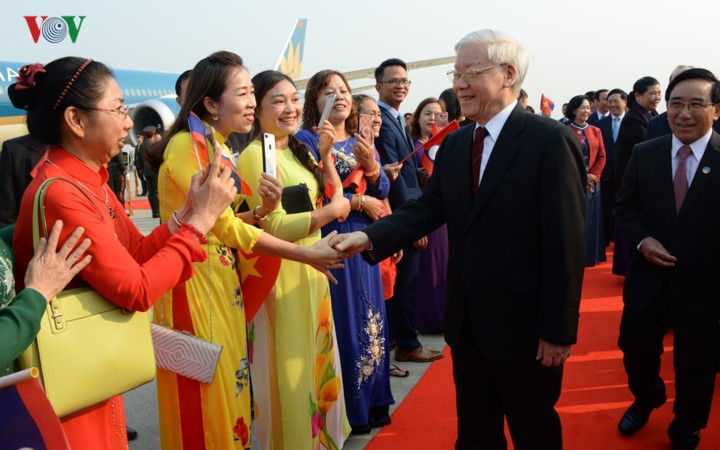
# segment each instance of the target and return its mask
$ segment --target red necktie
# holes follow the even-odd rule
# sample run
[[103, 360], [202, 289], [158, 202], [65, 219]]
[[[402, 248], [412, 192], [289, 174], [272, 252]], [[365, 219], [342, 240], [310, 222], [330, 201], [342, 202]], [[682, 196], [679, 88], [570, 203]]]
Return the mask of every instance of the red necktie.
[[679, 160], [674, 179], [674, 190], [676, 207], [676, 211], [679, 212], [686, 195], [689, 187], [686, 171], [686, 161], [688, 157], [692, 152], [691, 148], [684, 144], [678, 151]]
[[483, 127], [478, 127], [475, 132], [475, 136], [473, 144], [471, 160], [472, 162], [472, 173], [473, 177], [472, 182], [473, 195], [477, 194], [479, 183], [481, 163], [484, 146], [484, 138], [489, 135], [487, 129]]

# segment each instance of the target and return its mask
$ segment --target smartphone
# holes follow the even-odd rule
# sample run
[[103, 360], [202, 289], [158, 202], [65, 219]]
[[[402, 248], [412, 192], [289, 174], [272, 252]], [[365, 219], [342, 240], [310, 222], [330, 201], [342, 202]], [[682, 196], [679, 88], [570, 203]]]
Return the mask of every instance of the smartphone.
[[267, 173], [277, 179], [276, 166], [276, 161], [275, 138], [273, 134], [268, 133], [264, 133], [262, 138], [263, 158], [263, 171]]
[[447, 112], [434, 112], [434, 121], [437, 127], [442, 130], [444, 128], [448, 126], [449, 119], [447, 118], [449, 117]]
[[213, 154], [218, 144], [217, 143], [214, 132], [214, 128], [212, 126], [209, 126], [205, 127], [205, 135], [206, 139], [210, 141], [212, 148], [208, 151], [209, 155]]
[[374, 135], [372, 127], [373, 125], [373, 116], [370, 114], [359, 114], [358, 117], [359, 117], [358, 122], [359, 121], [358, 133], [364, 138], [372, 145], [374, 144]]
[[323, 112], [317, 127], [321, 126], [328, 117], [333, 104], [336, 97], [336, 94], [332, 93], [328, 98]]

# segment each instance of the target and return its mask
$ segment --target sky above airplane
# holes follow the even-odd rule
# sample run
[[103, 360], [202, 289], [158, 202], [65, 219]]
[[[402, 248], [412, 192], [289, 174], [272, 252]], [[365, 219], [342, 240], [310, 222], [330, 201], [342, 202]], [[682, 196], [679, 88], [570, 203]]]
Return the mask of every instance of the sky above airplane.
[[[222, 0], [193, 4], [163, 0], [148, 2], [134, 0], [112, 3], [71, 0], [64, 1], [38, 0], [31, 3], [13, 2], [4, 5], [0, 21], [3, 60], [46, 62], [65, 55], [92, 57], [116, 68], [181, 72], [214, 51], [225, 48], [241, 55], [252, 74], [273, 67], [297, 16], [309, 18], [302, 78], [326, 68], [348, 71], [377, 65], [389, 56], [409, 61], [452, 56], [455, 43], [468, 32], [485, 27], [506, 31], [528, 47], [532, 58], [524, 86], [530, 97], [529, 104], [538, 110], [542, 92], [557, 104], [553, 117], [560, 118], [559, 106], [575, 95], [592, 89], [621, 87], [629, 92], [635, 80], [648, 74], [659, 79], [665, 88], [669, 74], [677, 64], [688, 64], [720, 72], [720, 60], [715, 56], [712, 19], [720, 14], [720, 3], [696, 0], [687, 0], [681, 3], [615, 0], [570, 3], [557, 0], [509, 0], [501, 2], [486, 2], [477, 0], [393, 2], [370, 0], [359, 2], [304, 2], [280, 0], [271, 3]], [[453, 65], [444, 65], [410, 72], [412, 87], [400, 112], [411, 112], [424, 97], [435, 96], [452, 85], [445, 74]], [[46, 34], [30, 25], [24, 16], [46, 16], [55, 20], [56, 35], [49, 24]], [[358, 80], [353, 86], [372, 84], [373, 80]], [[63, 17], [72, 18], [75, 29]], [[66, 35], [60, 39], [63, 26], [65, 22]]]

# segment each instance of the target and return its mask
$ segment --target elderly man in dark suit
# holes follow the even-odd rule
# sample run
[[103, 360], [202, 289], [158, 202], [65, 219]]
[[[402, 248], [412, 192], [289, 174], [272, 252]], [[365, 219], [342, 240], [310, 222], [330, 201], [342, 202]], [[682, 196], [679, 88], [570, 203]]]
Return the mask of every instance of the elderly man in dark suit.
[[624, 287], [624, 308], [620, 331], [619, 346], [623, 352], [629, 387], [636, 399], [619, 422], [620, 433], [630, 435], [645, 426], [652, 410], [666, 402], [665, 385], [659, 374], [664, 335], [671, 326], [674, 332], [675, 403], [673, 409], [675, 416], [667, 431], [674, 450], [695, 449], [700, 439], [700, 429], [706, 427], [713, 396], [717, 366], [720, 355], [720, 298], [715, 280], [720, 272], [720, 174], [720, 137], [711, 127], [720, 114], [720, 83], [712, 73], [704, 69], [689, 69], [676, 76], [666, 90], [668, 120], [672, 134], [635, 145], [622, 183], [616, 208], [617, 224], [634, 250]]
[[338, 250], [365, 251], [366, 258], [378, 262], [403, 245], [447, 223], [449, 242], [448, 283], [445, 337], [452, 351], [458, 418], [457, 449], [505, 449], [504, 418], [508, 423], [515, 449], [562, 449], [561, 421], [554, 407], [560, 395], [563, 366], [576, 339], [584, 260], [584, 232], [586, 171], [579, 143], [567, 127], [554, 120], [526, 113], [516, 99], [527, 70], [529, 55], [512, 37], [489, 29], [471, 33], [457, 43], [455, 69], [449, 73], [464, 115], [476, 122], [475, 126], [466, 126], [446, 137], [438, 151], [434, 171], [422, 196], [360, 232], [335, 237], [333, 243]]
[[[428, 362], [441, 358], [442, 352], [425, 348], [420, 343], [413, 323], [415, 294], [420, 257], [420, 250], [427, 245], [427, 238], [423, 236], [414, 243], [409, 243], [403, 249], [403, 258], [398, 263], [393, 297], [388, 300], [388, 312], [390, 337], [396, 342], [395, 359], [399, 361]], [[374, 141], [383, 165], [397, 163], [412, 152], [413, 146], [407, 134], [399, 112], [400, 105], [407, 95], [411, 82], [408, 78], [406, 64], [400, 59], [392, 58], [382, 62], [375, 70], [376, 88], [379, 95], [378, 104], [381, 110], [382, 122], [379, 136]], [[422, 192], [418, 176], [419, 172], [413, 157], [403, 164], [398, 177], [391, 182], [388, 198], [392, 209], [398, 208], [410, 200], [418, 198]]]

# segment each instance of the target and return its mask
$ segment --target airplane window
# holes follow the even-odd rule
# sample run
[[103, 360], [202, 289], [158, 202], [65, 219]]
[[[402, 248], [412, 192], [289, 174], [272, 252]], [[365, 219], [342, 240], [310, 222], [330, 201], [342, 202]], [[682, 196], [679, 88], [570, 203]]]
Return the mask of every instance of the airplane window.
[[136, 96], [136, 92], [135, 89], [131, 89], [132, 96]]
[[127, 89], [124, 90], [124, 95], [127, 96], [131, 95], [130, 94], [129, 90]]
[[147, 96], [147, 92], [146, 89], [143, 89], [142, 91], [142, 95], [145, 96]]

